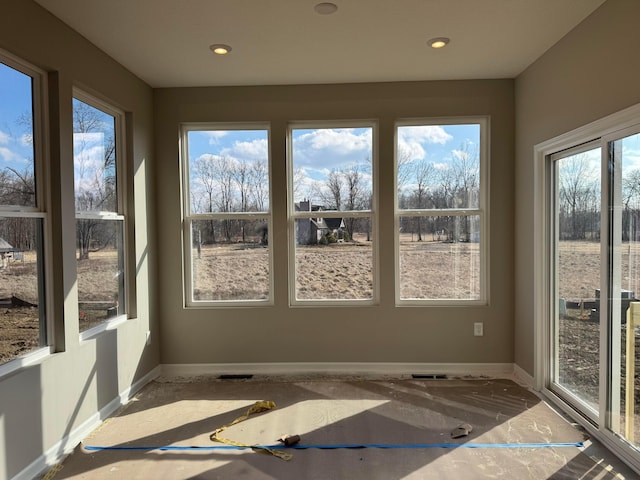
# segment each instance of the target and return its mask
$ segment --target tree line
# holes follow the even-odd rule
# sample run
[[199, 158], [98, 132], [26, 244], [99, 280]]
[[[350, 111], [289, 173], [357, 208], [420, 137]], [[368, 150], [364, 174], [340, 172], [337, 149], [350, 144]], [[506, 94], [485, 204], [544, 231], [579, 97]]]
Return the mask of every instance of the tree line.
[[[586, 240], [599, 241], [601, 225], [601, 195], [599, 161], [596, 168], [586, 154], [579, 154], [559, 160], [556, 199], [557, 203], [558, 227], [558, 235], [560, 240]], [[640, 241], [640, 169], [634, 168], [623, 171], [620, 189], [620, 209], [615, 209], [613, 213], [621, 215], [621, 241]]]
[[[398, 153], [398, 205], [400, 209], [413, 209], [417, 210], [434, 209], [450, 209], [479, 208], [480, 188], [479, 153], [471, 146], [466, 144], [461, 146], [448, 164], [438, 165], [426, 159], [412, 160], [408, 151], [400, 149]], [[474, 241], [473, 232], [479, 232], [478, 220], [469, 216], [432, 216], [400, 217], [400, 227], [402, 232], [412, 234], [417, 241], [424, 241], [424, 234], [429, 234], [433, 240], [450, 241]]]

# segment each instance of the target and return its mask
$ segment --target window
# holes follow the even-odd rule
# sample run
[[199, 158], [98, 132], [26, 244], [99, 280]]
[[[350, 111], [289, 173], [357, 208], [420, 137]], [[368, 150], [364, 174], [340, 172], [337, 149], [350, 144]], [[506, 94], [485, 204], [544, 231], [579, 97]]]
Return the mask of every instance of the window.
[[272, 297], [270, 228], [271, 224], [270, 203], [269, 129], [265, 124], [209, 125], [184, 125], [182, 130], [183, 204], [184, 211], [183, 232], [185, 255], [185, 297], [187, 306], [264, 304], [271, 302]]
[[350, 122], [327, 125], [291, 124], [289, 131], [289, 226], [292, 257], [290, 261], [290, 278], [294, 279], [290, 286], [291, 303], [334, 302], [372, 302], [376, 301], [375, 266], [374, 166], [375, 154], [374, 146], [375, 126], [369, 122]]
[[4, 363], [36, 350], [50, 343], [46, 320], [44, 263], [46, 214], [44, 195], [42, 115], [43, 98], [42, 73], [16, 59], [0, 52], [0, 145], [0, 308], [2, 312], [2, 321], [0, 325], [0, 363]]
[[396, 178], [397, 182], [396, 209], [397, 255], [396, 297], [399, 304], [446, 303], [486, 303], [486, 219], [487, 119], [464, 119], [400, 121], [396, 126]]
[[73, 135], [77, 273], [78, 301], [80, 332], [84, 332], [117, 317], [125, 314], [125, 218], [123, 193], [124, 163], [122, 144], [123, 138], [123, 113], [81, 92], [76, 90], [73, 99]]

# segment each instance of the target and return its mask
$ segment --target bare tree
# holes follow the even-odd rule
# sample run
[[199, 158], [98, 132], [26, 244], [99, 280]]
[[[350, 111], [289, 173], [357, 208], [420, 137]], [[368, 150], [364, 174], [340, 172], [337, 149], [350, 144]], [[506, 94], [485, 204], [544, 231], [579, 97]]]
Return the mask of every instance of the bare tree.
[[411, 176], [411, 155], [409, 150], [400, 146], [399, 145], [397, 153], [397, 186], [398, 194], [401, 195], [405, 186], [408, 182]]
[[623, 205], [622, 224], [622, 239], [626, 241], [630, 240], [635, 241], [638, 239], [638, 231], [640, 228], [639, 222], [640, 218], [640, 169], [632, 169], [624, 173], [622, 181], [622, 201]]
[[[364, 184], [364, 175], [360, 167], [356, 166], [352, 168], [341, 171], [346, 193], [346, 198], [345, 209], [353, 211], [364, 209], [370, 206], [371, 193]], [[345, 222], [345, 228], [350, 239], [352, 239], [356, 227], [360, 219], [352, 217], [348, 217]], [[367, 232], [371, 227], [367, 226]]]
[[343, 176], [340, 171], [333, 169], [327, 177], [326, 183], [327, 193], [321, 193], [322, 200], [326, 203], [325, 207], [329, 210], [342, 210], [342, 204]]
[[249, 176], [250, 192], [256, 211], [264, 211], [268, 200], [269, 189], [267, 163], [261, 161], [255, 161], [250, 165]]
[[[434, 165], [425, 159], [421, 159], [413, 164], [412, 172], [415, 183], [414, 186], [413, 197], [414, 201], [412, 207], [418, 209], [427, 208], [430, 197], [431, 191], [435, 178], [436, 171]], [[417, 232], [417, 241], [422, 241], [422, 217], [418, 217], [416, 226]]]
[[12, 205], [31, 206], [35, 204], [35, 181], [32, 169], [26, 169], [21, 172], [11, 167], [4, 167], [0, 172], [0, 204], [7, 205]]
[[[74, 139], [76, 212], [97, 212], [102, 211], [117, 212], [115, 139], [114, 134], [114, 118], [79, 100], [74, 100], [73, 105]], [[89, 253], [103, 249], [113, 241], [115, 233], [113, 226], [107, 226], [95, 219], [80, 218], [76, 221], [79, 253], [79, 260], [89, 259]], [[97, 147], [101, 153], [101, 159], [94, 158], [93, 151]]]
[[566, 222], [562, 222], [569, 230], [565, 230], [565, 235], [574, 240], [585, 238], [589, 206], [597, 190], [593, 178], [593, 170], [586, 155], [580, 154], [560, 160], [559, 175], [559, 198], [561, 214], [566, 218]]

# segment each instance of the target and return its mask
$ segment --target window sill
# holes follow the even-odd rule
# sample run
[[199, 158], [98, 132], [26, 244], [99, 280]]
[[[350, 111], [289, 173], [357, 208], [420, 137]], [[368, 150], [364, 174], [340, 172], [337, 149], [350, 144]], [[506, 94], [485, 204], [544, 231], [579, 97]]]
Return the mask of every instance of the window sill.
[[98, 336], [105, 331], [114, 330], [119, 326], [123, 324], [128, 320], [127, 315], [121, 315], [110, 320], [106, 321], [87, 330], [80, 333], [80, 342], [90, 340]]
[[41, 363], [44, 359], [49, 357], [53, 352], [52, 346], [46, 346], [25, 354], [0, 365], [0, 381], [5, 378], [16, 373], [25, 368]]

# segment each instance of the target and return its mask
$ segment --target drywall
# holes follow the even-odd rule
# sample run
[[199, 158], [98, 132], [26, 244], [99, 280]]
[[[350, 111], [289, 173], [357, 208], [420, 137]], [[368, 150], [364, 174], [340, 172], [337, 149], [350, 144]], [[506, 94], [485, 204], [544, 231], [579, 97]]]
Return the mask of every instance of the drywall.
[[[52, 308], [48, 315], [56, 333], [54, 344], [58, 352], [0, 378], [0, 479], [17, 477], [31, 478], [49, 460], [53, 460], [69, 446], [62, 441], [79, 429], [89, 427], [100, 419], [100, 412], [119, 403], [119, 395], [143, 380], [159, 363], [159, 342], [145, 346], [147, 330], [157, 333], [154, 304], [155, 296], [154, 225], [153, 192], [152, 92], [150, 88], [31, 0], [3, 3], [0, 18], [0, 48], [48, 72], [49, 114], [49, 163], [51, 180], [48, 184], [51, 201], [47, 208], [53, 232], [51, 262], [45, 266], [52, 272]], [[127, 184], [129, 191], [128, 213], [135, 218], [135, 237], [129, 259], [136, 276], [136, 317], [84, 341], [79, 339], [76, 282], [71, 98], [75, 85], [112, 103], [126, 112], [130, 139], [128, 163], [129, 171]]]
[[[157, 196], [160, 267], [159, 300], [161, 320], [162, 364], [183, 364], [289, 362], [386, 362], [510, 363], [513, 359], [513, 264], [514, 84], [512, 80], [471, 81], [292, 86], [159, 89], [154, 91], [156, 151], [158, 160]], [[381, 252], [393, 252], [393, 151], [394, 121], [403, 118], [459, 116], [490, 115], [490, 302], [487, 306], [445, 307], [396, 307], [394, 297], [394, 257], [386, 253], [380, 256], [380, 304], [375, 306], [290, 307], [287, 286], [286, 206], [286, 129], [288, 121], [305, 120], [374, 119], [379, 123], [379, 238]], [[265, 121], [271, 124], [272, 179], [274, 234], [270, 234], [274, 263], [274, 306], [188, 309], [183, 307], [180, 178], [178, 135], [181, 122], [236, 122]], [[484, 322], [485, 336], [473, 337], [473, 322]]]
[[636, 54], [640, 44], [640, 31], [637, 25], [640, 14], [640, 3], [635, 0], [609, 0], [547, 52], [516, 79], [516, 217], [515, 221], [516, 269], [515, 336], [515, 363], [530, 374], [534, 374], [534, 306], [533, 302], [534, 282], [533, 246], [534, 238], [534, 175], [533, 152], [534, 145], [640, 102], [640, 57]]

